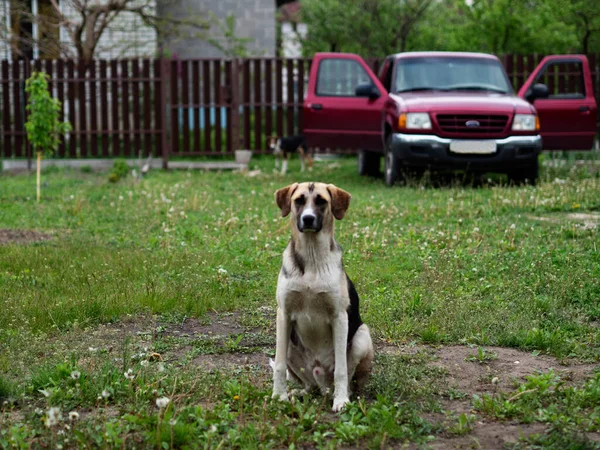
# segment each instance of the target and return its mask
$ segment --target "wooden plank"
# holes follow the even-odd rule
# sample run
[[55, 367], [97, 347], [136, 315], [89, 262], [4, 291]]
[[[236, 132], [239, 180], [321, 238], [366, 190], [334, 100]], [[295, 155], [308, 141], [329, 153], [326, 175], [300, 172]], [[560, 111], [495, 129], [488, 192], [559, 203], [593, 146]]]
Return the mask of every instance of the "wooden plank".
[[23, 150], [24, 142], [23, 136], [24, 128], [24, 116], [22, 106], [22, 102], [24, 98], [24, 81], [25, 77], [21, 75], [21, 62], [17, 61], [13, 61], [12, 68], [14, 112], [14, 132], [15, 130], [14, 140], [15, 144], [14, 149], [14, 156], [19, 157], [26, 156]]
[[273, 76], [272, 69], [273, 71], [272, 59], [267, 59], [265, 63], [265, 105], [266, 103], [265, 112], [265, 125], [266, 135], [269, 137], [273, 135], [273, 126], [272, 122], [273, 116], [273, 107], [272, 100], [273, 102], [272, 81]]
[[215, 144], [214, 151], [222, 154], [222, 119], [221, 108], [223, 101], [221, 93], [221, 61], [217, 59], [214, 63], [214, 88], [213, 93], [215, 100]]
[[[65, 120], [64, 110], [65, 112], [65, 83], [66, 85], [65, 77], [66, 79], [65, 73], [64, 60], [60, 59], [62, 60], [57, 60], [56, 68], [57, 88], [57, 97], [61, 105], [59, 112], [59, 121], [62, 122]], [[58, 157], [64, 157], [66, 153], [65, 137], [63, 136], [60, 141], [58, 148]]]
[[97, 158], [98, 154], [99, 127], [97, 104], [97, 92], [96, 85], [97, 87], [96, 70], [96, 60], [92, 60], [89, 64], [89, 74], [88, 81], [90, 85], [90, 129], [91, 151], [91, 155]]
[[130, 113], [130, 97], [129, 93], [130, 89], [130, 81], [129, 60], [121, 60], [121, 80], [122, 94], [121, 98], [122, 112], [122, 126], [124, 135], [123, 136], [124, 156], [129, 157], [137, 157], [133, 151], [132, 153], [131, 142]]
[[305, 76], [305, 63], [304, 59], [298, 59], [298, 94], [297, 103], [298, 101], [297, 113], [298, 133], [303, 135], [303, 107], [305, 86], [304, 82]]
[[[150, 59], [144, 59], [143, 64], [142, 75], [144, 79], [143, 86], [143, 106], [142, 113], [144, 118], [143, 122], [144, 132], [143, 130], [144, 154], [146, 157], [152, 153], [152, 141], [153, 137], [150, 133], [152, 129], [152, 125], [151, 125], [153, 109], [152, 107], [151, 96], [150, 69]], [[158, 91], [154, 94], [158, 96]], [[155, 103], [158, 103], [157, 99]]]
[[171, 112], [170, 116], [171, 126], [171, 147], [170, 152], [174, 154], [178, 153], [180, 145], [179, 144], [179, 102], [178, 79], [178, 61], [174, 59], [171, 63], [170, 79], [171, 91]]
[[13, 131], [12, 125], [10, 119], [12, 110], [11, 106], [10, 95], [11, 80], [9, 77], [9, 63], [6, 59], [1, 62], [1, 69], [2, 83], [1, 87], [2, 91], [2, 107], [3, 129], [2, 133], [3, 145], [3, 150], [2, 155], [4, 158], [8, 158], [12, 156], [12, 137], [9, 133]]
[[80, 156], [85, 157], [89, 156], [88, 141], [88, 137], [89, 129], [87, 115], [87, 105], [86, 82], [86, 63], [81, 59], [78, 64], [77, 78], [78, 80], [78, 102], [80, 142]]
[[261, 92], [262, 74], [261, 70], [262, 68], [261, 59], [256, 58], [254, 61], [253, 67], [254, 83], [254, 97], [253, 101], [254, 105], [254, 144], [253, 149], [262, 151], [264, 149], [262, 127], [262, 112], [261, 101], [262, 97]]
[[204, 60], [202, 63], [202, 83], [203, 91], [202, 102], [204, 105], [204, 125], [203, 129], [204, 135], [204, 144], [202, 148], [205, 151], [210, 151], [211, 147], [211, 110], [210, 106], [211, 102], [210, 87], [211, 86], [210, 79], [210, 61]]
[[283, 136], [283, 91], [282, 80], [283, 64], [281, 59], [277, 57], [276, 62], [276, 71], [275, 75], [276, 85], [276, 93], [275, 91], [276, 99], [276, 132], [277, 136]]
[[294, 126], [295, 118], [295, 108], [294, 85], [294, 59], [288, 59], [287, 62], [287, 135], [291, 136], [295, 134]]
[[194, 115], [194, 151], [199, 153], [200, 149], [200, 129], [201, 125], [200, 114], [201, 109], [200, 102], [200, 61], [192, 61], [192, 79], [193, 93]]
[[119, 117], [119, 95], [120, 81], [118, 65], [118, 61], [115, 60], [110, 61], [111, 83], [111, 96], [112, 118], [112, 130], [111, 134], [112, 148], [112, 155], [113, 157], [122, 155], [121, 147], [122, 137], [120, 131], [121, 129]]
[[189, 77], [189, 61], [181, 61], [182, 75], [182, 95], [183, 127], [183, 152], [188, 152], [191, 150], [190, 145], [190, 112]]
[[78, 136], [76, 132], [79, 128], [79, 127], [76, 121], [76, 92], [75, 69], [75, 62], [72, 60], [67, 60], [67, 73], [68, 77], [67, 84], [67, 93], [69, 109], [68, 112], [68, 117], [72, 127], [69, 137], [69, 157], [74, 158], [77, 156], [77, 146]]
[[243, 125], [243, 137], [244, 135], [243, 148], [246, 149], [250, 149], [250, 62], [246, 59], [243, 63]]
[[99, 64], [100, 86], [100, 99], [101, 121], [101, 139], [102, 157], [109, 157], [109, 140], [108, 135], [109, 131], [108, 114], [108, 93], [107, 70], [107, 60], [100, 60]]
[[133, 157], [139, 156], [139, 155], [142, 150], [142, 138], [141, 134], [143, 127], [143, 121], [140, 112], [140, 103], [141, 99], [140, 86], [140, 73], [139, 60], [136, 59], [131, 60], [133, 82], [131, 86], [132, 93], [131, 97], [132, 99], [133, 113], [131, 126], [133, 131], [133, 148], [132, 146]]
[[233, 90], [234, 89], [233, 85], [232, 74], [233, 66], [231, 61], [228, 59], [225, 63], [225, 85], [229, 88], [226, 110], [226, 139], [227, 137], [226, 149], [227, 153], [232, 153], [234, 144], [233, 139], [234, 129], [232, 121], [232, 112]]

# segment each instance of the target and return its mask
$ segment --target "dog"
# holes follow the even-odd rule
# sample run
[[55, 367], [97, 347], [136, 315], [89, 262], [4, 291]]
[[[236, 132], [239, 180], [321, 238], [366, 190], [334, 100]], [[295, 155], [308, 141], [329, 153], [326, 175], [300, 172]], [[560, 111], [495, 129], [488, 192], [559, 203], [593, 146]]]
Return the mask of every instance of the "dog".
[[270, 140], [270, 148], [275, 156], [275, 166], [277, 170], [279, 167], [279, 159], [282, 159], [282, 166], [281, 173], [285, 174], [287, 171], [288, 162], [290, 154], [297, 152], [299, 153], [301, 162], [301, 171], [304, 172], [306, 162], [308, 165], [311, 171], [313, 167], [313, 161], [309, 153], [304, 136], [300, 135], [284, 137], [271, 136]]
[[342, 250], [334, 237], [334, 221], [343, 219], [350, 203], [351, 194], [331, 184], [307, 182], [302, 184], [295, 183], [276, 191], [275, 199], [283, 217], [291, 216], [291, 239], [284, 252], [276, 290], [277, 304], [276, 337], [276, 352], [273, 367], [273, 399], [288, 400], [286, 374], [298, 381], [305, 387], [296, 394], [303, 395], [317, 388], [325, 395], [334, 387], [333, 412], [340, 411], [349, 401], [349, 395], [363, 387], [371, 373], [374, 350], [368, 326], [362, 322], [359, 311], [359, 297], [353, 284], [343, 268]]

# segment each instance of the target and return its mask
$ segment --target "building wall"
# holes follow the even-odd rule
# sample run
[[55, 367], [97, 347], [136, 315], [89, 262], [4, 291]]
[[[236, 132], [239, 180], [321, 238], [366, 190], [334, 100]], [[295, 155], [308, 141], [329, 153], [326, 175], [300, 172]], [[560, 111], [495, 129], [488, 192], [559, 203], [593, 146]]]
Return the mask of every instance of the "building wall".
[[[175, 17], [197, 17], [209, 20], [214, 17], [224, 21], [228, 15], [233, 15], [236, 19], [236, 36], [251, 39], [247, 46], [249, 53], [254, 56], [275, 56], [276, 44], [276, 25], [275, 21], [276, 7], [274, 0], [204, 0], [199, 2], [191, 0], [173, 0], [163, 1], [159, 0], [158, 9], [159, 14], [169, 14]], [[210, 44], [194, 36], [172, 39], [165, 47], [170, 51], [171, 55], [180, 58], [200, 58], [225, 56], [221, 51]], [[212, 37], [223, 43], [222, 33], [218, 26], [214, 26], [210, 31]]]
[[[130, 13], [121, 13], [105, 30], [98, 45], [95, 56], [102, 59], [118, 58], [155, 57], [157, 48], [157, 37], [154, 30], [144, 24], [137, 14]], [[0, 16], [3, 22], [2, 27], [8, 28], [9, 20], [9, 0], [0, 0]], [[61, 28], [60, 39], [62, 45], [70, 50], [70, 54], [75, 57], [76, 52], [66, 31]], [[78, 20], [78, 16], [68, 0], [63, 0], [60, 5], [67, 16]], [[10, 47], [5, 40], [0, 39], [0, 59], [10, 59]], [[156, 0], [151, 0], [154, 6]]]

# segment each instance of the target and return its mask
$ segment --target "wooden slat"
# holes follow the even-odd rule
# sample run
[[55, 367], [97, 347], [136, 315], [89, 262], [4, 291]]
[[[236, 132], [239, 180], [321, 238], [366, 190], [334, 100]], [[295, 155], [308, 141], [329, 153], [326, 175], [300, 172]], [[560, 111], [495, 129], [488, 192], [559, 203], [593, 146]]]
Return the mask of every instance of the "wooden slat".
[[183, 152], [187, 152], [191, 151], [190, 142], [190, 112], [191, 108], [189, 106], [190, 95], [189, 94], [189, 66], [188, 61], [181, 61], [182, 75], [182, 102], [184, 106], [182, 108], [183, 114]]
[[276, 116], [276, 132], [277, 136], [283, 136], [283, 109], [282, 105], [283, 101], [282, 70], [283, 66], [282, 60], [278, 58], [275, 65], [276, 69], [275, 77], [276, 83]]
[[[65, 108], [65, 80], [64, 60], [57, 60], [56, 65], [57, 93], [57, 97], [61, 105], [59, 112], [59, 121], [62, 122], [65, 120], [64, 114]], [[64, 157], [66, 152], [65, 139], [62, 135], [58, 149], [58, 157]]]
[[226, 146], [226, 150], [228, 153], [232, 153], [234, 144], [233, 139], [232, 110], [232, 105], [231, 107], [233, 93], [232, 92], [233, 87], [232, 80], [232, 62], [229, 60], [225, 62], [225, 85], [229, 88], [228, 95], [226, 111], [226, 119], [227, 123], [226, 127], [226, 135], [227, 141]]
[[75, 62], [72, 60], [67, 60], [67, 73], [68, 77], [67, 86], [67, 93], [69, 109], [68, 116], [72, 128], [69, 137], [69, 157], [73, 158], [77, 156], [77, 152], [78, 136], [76, 132], [78, 127], [76, 120], [76, 83], [74, 79], [75, 77]]
[[24, 140], [22, 134], [24, 130], [24, 115], [22, 109], [22, 100], [24, 93], [24, 77], [21, 76], [21, 63], [18, 61], [13, 61], [12, 68], [14, 112], [14, 128], [15, 133], [14, 140], [15, 144], [14, 149], [14, 155], [17, 157], [22, 157], [26, 155], [23, 150]]
[[201, 125], [200, 114], [201, 109], [200, 102], [200, 61], [192, 61], [192, 80], [193, 92], [194, 114], [194, 151], [199, 153], [200, 149], [200, 129]]
[[171, 152], [175, 154], [179, 152], [179, 109], [178, 104], [179, 106], [178, 75], [178, 61], [174, 60], [171, 64], [170, 82], [171, 88], [171, 105], [172, 105], [170, 118], [171, 124]]
[[206, 60], [202, 62], [202, 83], [203, 91], [202, 102], [204, 105], [204, 125], [203, 129], [204, 135], [204, 143], [202, 149], [208, 152], [211, 148], [211, 131], [210, 108], [211, 99], [210, 92], [211, 94], [210, 71], [210, 62]]
[[109, 142], [108, 135], [109, 131], [108, 114], [108, 83], [106, 79], [107, 77], [107, 60], [100, 60], [99, 65], [99, 72], [101, 80], [100, 85], [100, 93], [101, 131], [101, 146], [102, 150], [101, 153], [103, 157], [109, 157]]
[[132, 152], [131, 141], [130, 114], [130, 98], [129, 94], [130, 90], [130, 81], [129, 60], [125, 60], [121, 61], [121, 74], [122, 98], [121, 96], [122, 114], [123, 140], [124, 152], [123, 156], [128, 157], [137, 156]]
[[121, 156], [122, 153], [121, 148], [122, 136], [120, 132], [121, 129], [119, 117], [119, 99], [120, 79], [118, 65], [118, 61], [115, 60], [110, 61], [111, 83], [111, 96], [112, 118], [112, 131], [111, 135], [112, 139], [112, 157]]
[[298, 126], [298, 133], [303, 135], [303, 111], [304, 91], [305, 87], [304, 83], [305, 71], [305, 62], [302, 58], [298, 62], [298, 100], [297, 98], [298, 106], [297, 116]]
[[153, 74], [156, 79], [154, 83], [154, 129], [160, 130], [160, 135], [155, 137], [155, 143], [156, 151], [155, 156], [160, 157], [162, 154], [163, 148], [163, 141], [167, 140], [162, 138], [167, 134], [168, 131], [165, 118], [166, 116], [166, 111], [162, 109], [163, 101], [161, 97], [162, 88], [161, 84], [165, 82], [166, 74], [162, 74], [161, 60], [156, 59], [153, 64]]
[[265, 112], [265, 125], [266, 135], [269, 137], [273, 135], [273, 126], [272, 122], [273, 116], [272, 100], [273, 96], [272, 87], [273, 89], [272, 80], [273, 76], [272, 69], [273, 71], [272, 59], [267, 59], [265, 65], [265, 101], [266, 105]]
[[295, 114], [294, 83], [294, 60], [288, 58], [287, 63], [287, 127], [287, 135], [291, 136], [295, 134], [294, 125]]
[[214, 64], [214, 84], [215, 106], [215, 144], [214, 151], [222, 154], [222, 128], [221, 105], [223, 101], [221, 94], [221, 61], [217, 60]]
[[88, 134], [89, 130], [87, 116], [86, 76], [85, 63], [80, 59], [78, 66], [78, 102], [80, 141], [80, 154], [83, 158], [89, 156], [88, 141]]
[[[144, 59], [143, 62], [142, 76], [146, 81], [143, 82], [143, 107], [142, 111], [144, 127], [144, 157], [150, 155], [152, 151], [152, 142], [153, 136], [148, 134], [152, 127], [151, 123], [153, 111], [152, 106], [151, 97], [150, 70], [150, 59]], [[159, 103], [157, 99], [155, 103]], [[157, 91], [156, 95], [158, 95]]]
[[261, 69], [262, 66], [261, 59], [255, 59], [253, 67], [254, 83], [254, 143], [253, 150], [264, 150], [263, 142], [262, 123], [261, 98], [262, 100], [261, 91], [262, 76]]
[[3, 131], [2, 135], [3, 143], [3, 157], [7, 158], [12, 156], [12, 136], [8, 133], [13, 131], [10, 119], [12, 110], [11, 106], [10, 95], [11, 80], [9, 77], [9, 62], [5, 60], [1, 62], [1, 74], [3, 83], [0, 87], [2, 90], [2, 103]]
[[90, 126], [91, 154], [94, 158], [98, 156], [98, 142], [100, 134], [99, 131], [100, 127], [98, 119], [97, 100], [96, 61], [94, 60], [90, 62], [89, 71], [89, 77], [88, 77], [90, 88]]
[[133, 113], [131, 126], [134, 131], [133, 136], [133, 146], [132, 148], [133, 156], [138, 157], [142, 148], [142, 140], [141, 131], [143, 128], [143, 121], [140, 112], [140, 101], [142, 100], [140, 92], [140, 81], [138, 81], [140, 77], [140, 73], [139, 60], [134, 58], [131, 62], [132, 68], [132, 75], [134, 80], [131, 85], [132, 95], [132, 111]]
[[244, 149], [250, 149], [250, 81], [250, 64], [249, 60], [245, 60], [243, 64], [243, 124], [243, 130], [244, 142], [243, 140]]

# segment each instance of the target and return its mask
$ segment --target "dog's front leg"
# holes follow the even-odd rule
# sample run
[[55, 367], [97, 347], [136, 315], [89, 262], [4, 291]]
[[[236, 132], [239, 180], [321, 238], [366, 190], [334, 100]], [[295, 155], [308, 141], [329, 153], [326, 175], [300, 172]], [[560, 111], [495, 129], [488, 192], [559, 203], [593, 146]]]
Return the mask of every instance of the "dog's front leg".
[[276, 156], [275, 154], [275, 169], [279, 169], [280, 164], [279, 161], [281, 157], [277, 154]]
[[347, 351], [348, 321], [347, 313], [345, 311], [337, 314], [333, 322], [334, 347], [335, 359], [334, 384], [335, 385], [333, 406], [332, 410], [335, 412], [339, 411], [349, 402], [348, 391]]
[[290, 321], [288, 316], [282, 308], [278, 306], [277, 310], [276, 333], [276, 349], [274, 370], [273, 379], [273, 391], [272, 398], [284, 401], [288, 400], [286, 377], [287, 369], [287, 356], [290, 334]]

